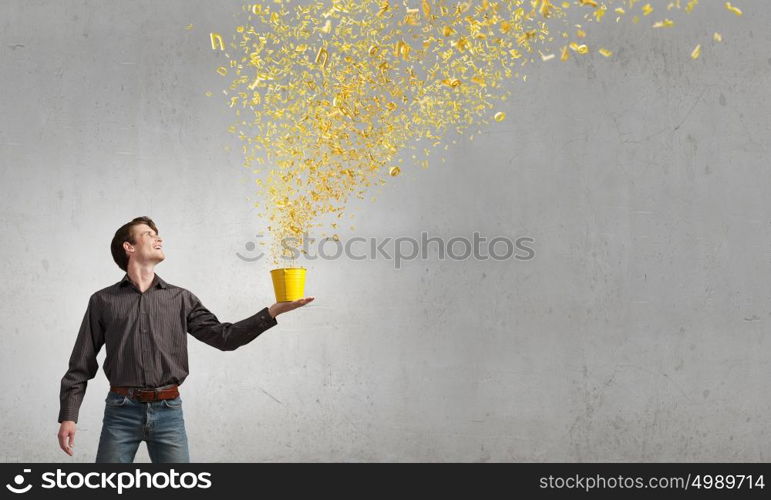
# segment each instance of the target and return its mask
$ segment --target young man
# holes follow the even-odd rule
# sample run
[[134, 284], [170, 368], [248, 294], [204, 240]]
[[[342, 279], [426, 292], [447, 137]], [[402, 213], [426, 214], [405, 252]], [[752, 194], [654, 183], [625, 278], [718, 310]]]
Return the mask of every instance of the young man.
[[274, 304], [237, 323], [222, 323], [188, 290], [165, 282], [153, 270], [165, 257], [156, 225], [149, 217], [137, 217], [117, 230], [111, 244], [112, 258], [126, 274], [120, 282], [92, 294], [69, 361], [69, 368], [61, 381], [58, 441], [62, 450], [72, 457], [78, 415], [88, 381], [95, 377], [98, 367], [96, 357], [102, 346], [106, 345], [105, 373], [111, 385], [107, 398], [96, 462], [117, 462], [132, 463], [140, 442], [146, 441], [151, 462], [189, 462], [188, 445], [178, 388], [188, 376], [187, 333], [204, 342], [223, 351], [231, 351], [254, 340], [259, 334], [277, 324], [275, 317], [311, 302], [314, 296], [291, 302]]

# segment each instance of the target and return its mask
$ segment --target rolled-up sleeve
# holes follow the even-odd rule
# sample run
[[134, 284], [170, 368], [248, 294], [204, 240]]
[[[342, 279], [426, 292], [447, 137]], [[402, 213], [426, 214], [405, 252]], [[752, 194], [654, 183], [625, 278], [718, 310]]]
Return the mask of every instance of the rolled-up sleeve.
[[231, 351], [250, 342], [262, 333], [273, 326], [277, 325], [277, 321], [269, 313], [267, 306], [255, 314], [236, 323], [220, 322], [215, 315], [206, 308], [196, 296], [191, 293], [189, 301], [191, 305], [187, 317], [187, 331], [195, 338], [222, 351]]
[[80, 407], [84, 397], [88, 380], [94, 378], [98, 369], [97, 356], [104, 342], [104, 328], [100, 321], [100, 311], [96, 297], [91, 295], [73, 350], [70, 357], [68, 370], [61, 380], [59, 423], [69, 419], [77, 423]]

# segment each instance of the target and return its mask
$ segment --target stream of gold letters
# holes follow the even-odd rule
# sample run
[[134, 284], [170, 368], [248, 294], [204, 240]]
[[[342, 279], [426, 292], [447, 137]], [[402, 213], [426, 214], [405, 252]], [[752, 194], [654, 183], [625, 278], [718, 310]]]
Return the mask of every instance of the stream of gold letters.
[[[510, 97], [512, 85], [507, 80], [526, 82], [528, 65], [591, 56], [613, 57], [612, 47], [592, 46], [590, 33], [608, 22], [643, 23], [656, 30], [670, 29], [698, 6], [698, 0], [653, 1], [629, 0], [518, 0], [445, 2], [440, 0], [327, 0], [303, 3], [282, 0], [244, 4], [231, 34], [209, 33], [211, 48], [224, 56], [224, 63], [215, 70], [227, 81], [222, 91], [236, 118], [228, 130], [240, 139], [244, 165], [256, 174], [260, 215], [268, 219], [274, 265], [289, 255], [279, 244], [285, 238], [294, 238], [291, 243], [299, 248], [305, 232], [323, 225], [337, 240], [351, 196], [363, 199], [368, 187], [417, 168], [427, 168], [433, 151], [447, 149], [451, 130], [462, 136], [469, 130], [507, 119], [500, 103]], [[704, 50], [723, 40], [718, 32], [688, 49], [683, 58], [698, 59]], [[740, 8], [727, 1], [723, 6], [728, 15], [743, 15]]]

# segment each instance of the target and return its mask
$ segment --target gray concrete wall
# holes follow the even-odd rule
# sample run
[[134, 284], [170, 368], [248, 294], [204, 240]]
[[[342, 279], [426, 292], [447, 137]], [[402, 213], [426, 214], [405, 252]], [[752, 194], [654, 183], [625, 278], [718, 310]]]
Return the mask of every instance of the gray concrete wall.
[[[395, 269], [392, 260], [309, 262], [308, 293], [318, 297], [313, 306], [279, 318], [280, 325], [242, 349], [224, 354], [190, 338], [190, 376], [181, 389], [193, 461], [766, 461], [771, 458], [769, 332], [771, 321], [771, 175], [768, 146], [771, 101], [771, 13], [759, 2], [742, 2], [746, 15], [738, 19], [711, 1], [673, 30], [655, 30], [609, 21], [601, 37], [616, 57], [593, 56], [532, 66], [527, 84], [514, 83], [506, 120], [449, 149], [446, 164], [411, 168], [353, 208], [355, 229], [340, 236], [458, 236], [534, 237], [535, 258], [529, 261], [415, 260]], [[4, 419], [0, 461], [94, 461], [108, 383], [101, 369], [88, 386], [72, 459], [56, 445], [59, 385], [90, 293], [122, 278], [107, 249], [115, 228], [136, 215], [151, 215], [160, 226], [168, 258], [156, 270], [165, 280], [192, 290], [223, 321], [237, 321], [272, 303], [268, 261], [244, 262], [235, 255], [265, 227], [252, 206], [252, 176], [223, 145], [238, 146], [225, 130], [230, 118], [221, 102], [203, 95], [219, 83], [207, 33], [232, 29], [239, 2], [178, 1], [57, 1], [6, 0], [0, 3], [0, 232], [1, 409]], [[695, 62], [687, 55], [699, 41], [706, 48]], [[726, 41], [712, 49], [711, 32], [721, 31]], [[150, 461], [143, 444], [136, 461]]]

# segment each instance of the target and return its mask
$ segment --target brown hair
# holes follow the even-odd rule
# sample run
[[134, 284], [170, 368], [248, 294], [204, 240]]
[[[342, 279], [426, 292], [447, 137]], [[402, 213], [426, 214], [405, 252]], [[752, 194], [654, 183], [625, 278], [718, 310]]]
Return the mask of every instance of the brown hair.
[[127, 271], [128, 257], [123, 247], [123, 242], [128, 242], [133, 245], [136, 244], [132, 231], [133, 226], [141, 224], [146, 224], [154, 230], [157, 234], [158, 230], [154, 222], [148, 217], [142, 216], [136, 218], [120, 227], [116, 232], [111, 243], [111, 251], [114, 261], [123, 271]]

